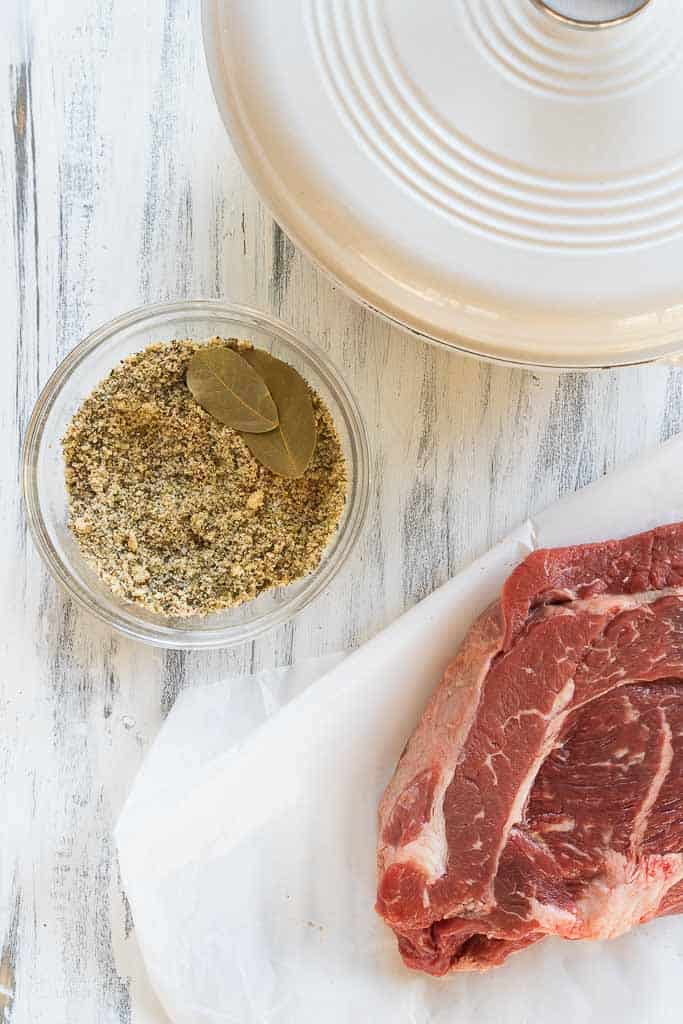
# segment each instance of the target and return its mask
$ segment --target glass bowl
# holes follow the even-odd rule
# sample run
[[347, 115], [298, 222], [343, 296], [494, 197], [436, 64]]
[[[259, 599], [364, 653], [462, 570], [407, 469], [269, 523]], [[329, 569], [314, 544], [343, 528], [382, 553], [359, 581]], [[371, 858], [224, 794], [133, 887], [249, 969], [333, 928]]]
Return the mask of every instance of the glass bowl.
[[[365, 520], [369, 493], [369, 451], [366, 431], [356, 402], [339, 372], [325, 353], [296, 335], [281, 321], [246, 307], [199, 301], [147, 306], [125, 314], [95, 331], [70, 353], [48, 381], [37, 402], [29, 424], [23, 452], [22, 479], [29, 526], [36, 546], [50, 571], [75, 601], [122, 634], [160, 647], [204, 649], [244, 643], [293, 618], [326, 587], [350, 555]], [[156, 341], [189, 338], [200, 340], [214, 336], [247, 338], [295, 367], [321, 396], [332, 413], [347, 460], [349, 488], [343, 517], [315, 572], [286, 587], [269, 590], [241, 606], [205, 617], [168, 619], [114, 596], [84, 559], [67, 526], [67, 499], [60, 442], [71, 418], [88, 394], [122, 359]]]

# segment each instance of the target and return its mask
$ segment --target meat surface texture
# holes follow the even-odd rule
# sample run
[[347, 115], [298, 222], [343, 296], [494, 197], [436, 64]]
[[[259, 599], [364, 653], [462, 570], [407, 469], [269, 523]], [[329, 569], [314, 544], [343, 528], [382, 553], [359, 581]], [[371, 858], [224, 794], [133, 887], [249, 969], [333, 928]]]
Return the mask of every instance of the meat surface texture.
[[569, 939], [604, 939], [619, 936], [638, 923], [683, 910], [683, 524], [673, 524], [625, 540], [534, 552], [509, 576], [499, 600], [477, 620], [445, 674], [405, 750], [380, 805], [377, 910], [395, 932], [405, 964], [438, 976], [453, 970], [485, 970], [550, 934]]

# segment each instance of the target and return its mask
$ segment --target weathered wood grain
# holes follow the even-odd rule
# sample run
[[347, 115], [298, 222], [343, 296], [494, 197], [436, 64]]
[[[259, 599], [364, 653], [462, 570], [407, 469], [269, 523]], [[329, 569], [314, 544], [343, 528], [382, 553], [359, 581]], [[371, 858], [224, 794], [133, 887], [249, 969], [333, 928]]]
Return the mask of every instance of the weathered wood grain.
[[[0, 1007], [11, 1024], [135, 1024], [163, 1019], [146, 984], [112, 846], [111, 826], [158, 726], [183, 687], [336, 650], [361, 642], [491, 544], [525, 515], [614, 467], [681, 428], [681, 372], [661, 366], [592, 375], [540, 376], [466, 360], [415, 341], [352, 303], [302, 257], [268, 216], [241, 171], [215, 110], [203, 59], [197, 0], [10, 0], [0, 11], [0, 300], [5, 311], [0, 382], [0, 600], [2, 604], [0, 691]], [[370, 521], [352, 563], [296, 622], [245, 648], [207, 654], [159, 653], [115, 637], [67, 602], [43, 571], [27, 537], [18, 487], [20, 441], [39, 388], [64, 354], [90, 329], [133, 305], [184, 296], [234, 299], [277, 313], [321, 344], [342, 365], [364, 411], [372, 440], [374, 479]]]

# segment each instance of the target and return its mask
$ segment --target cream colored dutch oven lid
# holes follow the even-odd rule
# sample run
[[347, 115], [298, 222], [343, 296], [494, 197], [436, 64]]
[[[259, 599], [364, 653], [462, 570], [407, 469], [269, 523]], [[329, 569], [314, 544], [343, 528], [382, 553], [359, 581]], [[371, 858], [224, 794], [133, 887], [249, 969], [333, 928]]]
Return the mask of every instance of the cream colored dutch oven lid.
[[[532, 364], [576, 367], [631, 363], [667, 356], [683, 348], [683, 4], [678, 0], [299, 0], [204, 0], [205, 43], [217, 99], [241, 158], [273, 212], [293, 239], [362, 301], [422, 335], [491, 358]], [[597, 11], [614, 25], [584, 31], [571, 21], [591, 22]]]

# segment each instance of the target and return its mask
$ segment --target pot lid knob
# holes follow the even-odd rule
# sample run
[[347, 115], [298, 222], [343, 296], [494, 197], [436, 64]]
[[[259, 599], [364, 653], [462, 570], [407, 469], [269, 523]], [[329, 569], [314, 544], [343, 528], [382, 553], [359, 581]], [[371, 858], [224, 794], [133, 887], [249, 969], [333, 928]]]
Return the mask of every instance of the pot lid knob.
[[568, 25], [579, 28], [589, 29], [604, 28], [624, 23], [638, 14], [650, 4], [651, 0], [532, 0], [535, 6]]

